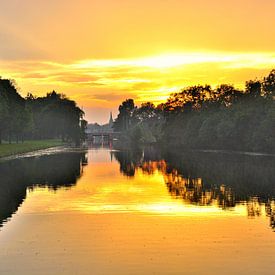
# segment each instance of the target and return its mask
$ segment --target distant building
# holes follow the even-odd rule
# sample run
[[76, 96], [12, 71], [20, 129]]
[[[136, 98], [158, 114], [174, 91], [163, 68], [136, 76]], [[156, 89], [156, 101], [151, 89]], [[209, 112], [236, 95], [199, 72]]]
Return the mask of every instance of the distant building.
[[88, 124], [87, 127], [86, 132], [87, 134], [92, 133], [113, 133], [113, 129], [114, 121], [112, 116], [112, 112], [110, 112], [110, 116], [109, 121], [107, 124], [100, 125], [97, 123]]
[[113, 122], [112, 112], [110, 112], [109, 125], [112, 125], [113, 127], [114, 120]]

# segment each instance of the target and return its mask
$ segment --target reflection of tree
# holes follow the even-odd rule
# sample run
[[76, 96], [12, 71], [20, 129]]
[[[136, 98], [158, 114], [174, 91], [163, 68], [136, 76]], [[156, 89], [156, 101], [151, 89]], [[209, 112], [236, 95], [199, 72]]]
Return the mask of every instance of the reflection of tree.
[[265, 205], [266, 214], [270, 219], [270, 226], [275, 232], [275, 200], [269, 200]]
[[[115, 156], [120, 164], [120, 169], [122, 173], [130, 177], [135, 175], [136, 169], [140, 169], [143, 173], [149, 175], [153, 174], [157, 171], [161, 171], [164, 177], [165, 182], [171, 195], [176, 198], [180, 198], [189, 203], [194, 203], [200, 205], [210, 205], [214, 203], [223, 208], [232, 207], [236, 204], [232, 190], [224, 185], [219, 186], [221, 187], [204, 188], [201, 178], [183, 177], [178, 170], [173, 168], [167, 164], [165, 160], [159, 160], [155, 161], [150, 159], [149, 157], [152, 150], [148, 151], [127, 151], [121, 151], [115, 152]], [[154, 157], [159, 158], [155, 153]]]
[[143, 160], [143, 156], [142, 151], [134, 151], [129, 150], [125, 151], [118, 151], [114, 152], [114, 155], [120, 164], [120, 172], [125, 175], [129, 177], [133, 177], [135, 174], [136, 167], [139, 167]]
[[140, 148], [136, 148], [129, 150], [123, 150], [115, 151], [112, 153], [117, 161], [120, 163], [120, 172], [125, 175], [129, 177], [135, 176], [135, 172], [137, 168], [143, 166], [142, 171], [145, 173], [150, 174], [154, 171], [156, 167], [151, 167], [152, 163], [153, 164], [152, 160], [157, 160], [155, 159], [161, 160], [160, 152], [153, 146], [149, 146], [142, 150]]
[[216, 187], [208, 188], [204, 188], [203, 182], [201, 178], [185, 178], [180, 175], [177, 170], [173, 169], [171, 173], [167, 173], [164, 175], [165, 181], [169, 191], [174, 197], [178, 198], [182, 198], [185, 202], [194, 204], [203, 205], [211, 205], [216, 204], [225, 209], [226, 208], [235, 206], [235, 202], [234, 195], [231, 189], [225, 186], [226, 185], [222, 185], [218, 188]]
[[249, 217], [253, 217], [260, 216], [261, 214], [261, 205], [258, 197], [251, 197], [247, 202], [247, 207], [248, 215]]
[[0, 224], [14, 213], [15, 213], [26, 197], [26, 190], [35, 186], [46, 186], [54, 190], [62, 187], [66, 187], [68, 188], [74, 185], [82, 173], [82, 167], [87, 163], [87, 159], [84, 153], [64, 153], [54, 155], [44, 156], [37, 158], [32, 158], [18, 159], [11, 161], [0, 163], [0, 173], [1, 177], [0, 186]]
[[185, 202], [200, 205], [217, 205], [223, 209], [234, 207], [237, 202], [247, 202], [247, 214], [252, 217], [261, 215], [261, 204], [266, 202], [266, 212], [270, 218], [271, 227], [274, 227], [274, 201], [268, 200], [275, 196], [275, 188], [272, 183], [275, 181], [274, 158], [271, 157], [247, 156], [227, 154], [205, 153], [190, 153], [180, 154], [168, 152], [161, 153], [157, 150], [150, 147], [142, 151], [121, 151], [115, 153], [115, 158], [120, 162], [120, 169], [122, 173], [128, 176], [134, 176], [137, 169], [139, 169], [144, 173], [149, 175], [159, 171], [163, 174], [165, 182], [170, 193], [173, 197], [183, 199]]
[[205, 188], [211, 188], [211, 186], [219, 186], [222, 184], [229, 187], [234, 190], [237, 201], [246, 201], [251, 197], [257, 196], [261, 198], [261, 201], [267, 201], [269, 197], [275, 196], [275, 186], [271, 183], [275, 182], [274, 157], [248, 156], [233, 154], [201, 153], [196, 152], [180, 154], [170, 153], [169, 152], [164, 154], [164, 158], [169, 165], [178, 171], [179, 174], [186, 178], [202, 178]]
[[145, 161], [139, 165], [143, 173], [149, 175], [150, 175], [154, 174], [157, 170], [163, 172], [161, 173], [165, 174], [167, 166], [165, 161], [163, 160], [159, 160], [161, 161]]

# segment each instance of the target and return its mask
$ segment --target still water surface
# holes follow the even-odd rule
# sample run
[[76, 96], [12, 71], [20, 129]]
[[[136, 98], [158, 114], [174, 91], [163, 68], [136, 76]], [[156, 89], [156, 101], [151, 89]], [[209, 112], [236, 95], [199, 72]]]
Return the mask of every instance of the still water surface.
[[275, 205], [274, 201], [275, 189], [274, 157], [248, 156], [207, 153], [194, 153], [176, 154], [160, 152], [152, 147], [144, 150], [114, 151], [107, 149], [90, 149], [86, 152], [66, 150], [66, 152], [6, 161], [0, 163], [0, 274], [249, 274], [274, 274], [275, 266]]

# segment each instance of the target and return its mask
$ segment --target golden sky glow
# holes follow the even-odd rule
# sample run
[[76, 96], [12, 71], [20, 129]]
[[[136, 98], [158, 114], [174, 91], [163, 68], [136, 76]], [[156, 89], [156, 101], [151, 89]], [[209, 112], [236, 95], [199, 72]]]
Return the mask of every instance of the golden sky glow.
[[273, 14], [275, 9], [275, 2], [271, 0], [262, 1], [258, 0], [228, 1], [211, 0], [207, 1], [167, 0], [135, 1], [113, 0], [87, 1], [61, 0], [55, 1], [29, 0], [25, 1], [11, 0], [1, 1], [0, 20], [0, 76], [16, 79], [23, 95], [30, 91], [37, 95], [41, 95], [54, 89], [66, 94], [86, 110], [88, 121], [106, 122], [110, 110], [116, 111], [119, 103], [126, 98], [134, 98], [137, 103], [148, 100], [158, 103], [166, 99], [169, 94], [185, 86], [208, 83], [214, 86], [223, 83], [233, 84], [242, 88], [245, 80], [263, 77], [274, 67], [275, 61], [275, 18]]

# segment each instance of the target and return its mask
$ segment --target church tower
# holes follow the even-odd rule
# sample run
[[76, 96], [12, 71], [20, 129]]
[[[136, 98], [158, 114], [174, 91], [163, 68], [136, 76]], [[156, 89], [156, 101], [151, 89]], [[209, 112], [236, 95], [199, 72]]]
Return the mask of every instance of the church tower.
[[110, 114], [109, 125], [111, 125], [112, 127], [114, 120], [113, 122], [112, 112], [110, 112]]

